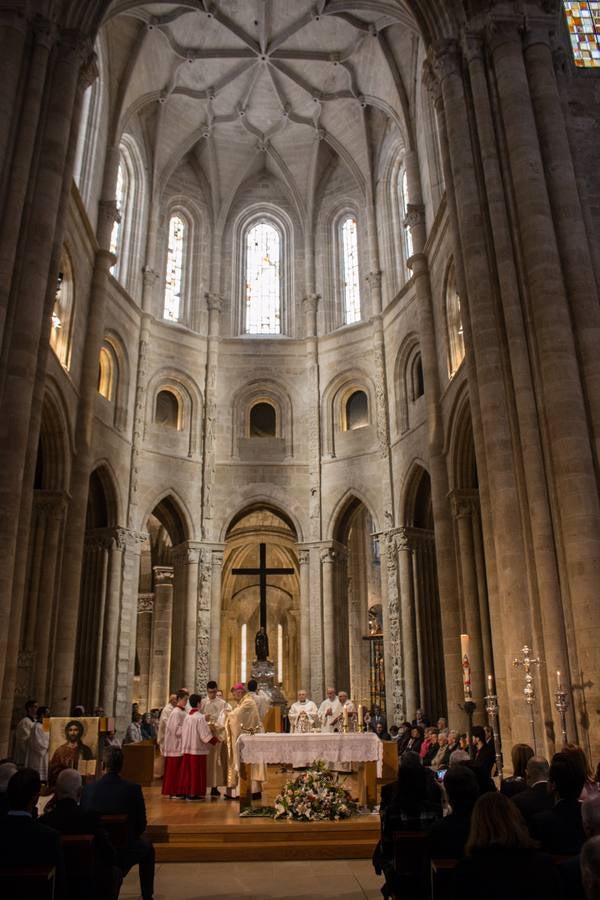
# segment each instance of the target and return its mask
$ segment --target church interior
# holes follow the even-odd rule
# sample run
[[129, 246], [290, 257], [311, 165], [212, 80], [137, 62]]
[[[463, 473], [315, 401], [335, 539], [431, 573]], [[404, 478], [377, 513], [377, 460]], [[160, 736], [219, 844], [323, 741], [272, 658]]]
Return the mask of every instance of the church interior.
[[[551, 758], [566, 733], [596, 765], [600, 757], [600, 147], [598, 139], [599, 4], [535, 0], [89, 0], [0, 0], [0, 342], [0, 541], [3, 551], [0, 617], [0, 756], [8, 756], [14, 728], [30, 696], [62, 717], [76, 704], [105, 710], [123, 733], [135, 701], [142, 710], [161, 707], [180, 686], [203, 693], [210, 678], [225, 692], [250, 678], [258, 629], [265, 624], [276, 681], [288, 704], [302, 688], [319, 705], [331, 685], [398, 725], [421, 709], [466, 731], [468, 721], [487, 724], [486, 697], [496, 696], [502, 745], [535, 739], [538, 753]], [[265, 611], [256, 573], [263, 551], [268, 574]], [[556, 696], [564, 684], [567, 700], [561, 713]]]

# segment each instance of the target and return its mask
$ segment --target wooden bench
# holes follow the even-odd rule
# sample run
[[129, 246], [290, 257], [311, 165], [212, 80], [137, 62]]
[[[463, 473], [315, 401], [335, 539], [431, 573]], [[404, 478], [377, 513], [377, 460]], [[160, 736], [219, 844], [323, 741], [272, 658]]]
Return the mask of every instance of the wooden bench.
[[452, 887], [453, 877], [453, 873], [458, 863], [458, 859], [431, 859], [431, 896], [432, 900], [441, 900], [448, 897]]
[[128, 821], [128, 816], [125, 814], [103, 814], [99, 816], [101, 824], [107, 833], [110, 841], [115, 850], [123, 849], [128, 846], [130, 838], [130, 831]]
[[67, 835], [63, 834], [60, 839], [63, 852], [67, 882], [71, 880], [89, 880], [94, 870], [96, 862], [94, 843], [94, 835], [90, 834], [76, 835]]
[[[399, 831], [392, 834], [394, 869], [401, 884], [406, 882], [407, 890], [407, 896], [422, 896], [424, 900], [429, 896], [430, 882], [430, 861], [428, 845], [428, 833], [417, 831]], [[414, 885], [414, 893], [409, 895], [410, 885]]]
[[55, 866], [49, 866], [7, 867], [3, 865], [0, 869], [0, 895], [11, 900], [53, 900], [55, 891]]

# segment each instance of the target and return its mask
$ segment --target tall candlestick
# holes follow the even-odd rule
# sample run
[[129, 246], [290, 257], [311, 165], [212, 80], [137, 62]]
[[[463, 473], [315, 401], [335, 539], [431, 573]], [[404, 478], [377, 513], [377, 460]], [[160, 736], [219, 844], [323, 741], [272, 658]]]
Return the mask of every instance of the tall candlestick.
[[471, 672], [469, 654], [469, 634], [461, 634], [460, 638], [461, 642], [462, 671], [463, 673], [463, 686], [465, 703], [472, 700], [471, 676]]
[[358, 704], [358, 724], [361, 729], [364, 724], [364, 707], [362, 704]]

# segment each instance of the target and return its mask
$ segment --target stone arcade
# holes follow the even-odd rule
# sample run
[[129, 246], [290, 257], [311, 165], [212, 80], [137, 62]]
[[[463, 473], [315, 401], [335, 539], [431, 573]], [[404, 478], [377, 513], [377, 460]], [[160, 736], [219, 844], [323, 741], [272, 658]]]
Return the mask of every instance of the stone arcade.
[[288, 698], [304, 687], [318, 704], [328, 684], [347, 689], [356, 700], [385, 700], [390, 723], [423, 707], [463, 725], [460, 633], [469, 633], [476, 722], [482, 720], [487, 673], [496, 677], [504, 742], [529, 739], [528, 713], [513, 660], [526, 642], [545, 663], [535, 675], [538, 750], [551, 754], [561, 731], [554, 701], [555, 670], [569, 674], [568, 734], [597, 760], [600, 753], [600, 500], [600, 317], [598, 81], [585, 47], [573, 55], [563, 5], [557, 0], [327, 0], [176, 0], [0, 0], [0, 341], [1, 446], [0, 756], [7, 752], [12, 724], [29, 694], [63, 715], [73, 702], [103, 706], [124, 728], [134, 699], [144, 708], [163, 705], [172, 687], [203, 688], [211, 676], [226, 690], [250, 670], [260, 620], [257, 576], [234, 571], [256, 567], [259, 545], [267, 544], [269, 566], [287, 571], [269, 582], [269, 652]]

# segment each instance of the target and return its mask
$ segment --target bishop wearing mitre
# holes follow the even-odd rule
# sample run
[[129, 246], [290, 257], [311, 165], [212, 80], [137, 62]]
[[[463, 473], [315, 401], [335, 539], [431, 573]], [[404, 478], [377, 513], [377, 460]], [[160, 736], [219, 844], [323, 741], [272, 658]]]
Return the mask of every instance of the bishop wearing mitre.
[[340, 730], [343, 710], [335, 690], [333, 687], [327, 687], [327, 697], [321, 704], [318, 711], [318, 715], [321, 722], [321, 731], [325, 733], [331, 733]]
[[207, 786], [210, 790], [211, 796], [216, 797], [220, 796], [219, 787], [227, 784], [227, 750], [225, 730], [225, 721], [227, 713], [231, 712], [231, 707], [223, 698], [218, 696], [218, 687], [216, 681], [207, 682], [207, 696], [201, 701], [200, 710], [206, 718], [218, 740], [216, 744], [210, 745], [207, 761]]
[[[237, 683], [232, 688], [232, 694], [238, 705], [226, 716], [225, 727], [228, 759], [227, 774], [227, 789], [226, 796], [230, 798], [239, 797], [239, 787], [240, 763], [237, 742], [239, 736], [243, 733], [253, 733], [262, 732], [263, 728], [257, 704], [252, 692], [247, 692], [244, 683]], [[266, 779], [266, 768], [264, 764], [251, 764], [252, 794], [252, 799], [260, 799], [262, 790], [262, 784]]]
[[310, 730], [318, 714], [317, 707], [314, 701], [307, 699], [307, 694], [306, 690], [300, 689], [297, 695], [297, 701], [292, 704], [289, 710], [288, 715], [290, 726], [291, 733], [302, 733]]

